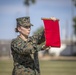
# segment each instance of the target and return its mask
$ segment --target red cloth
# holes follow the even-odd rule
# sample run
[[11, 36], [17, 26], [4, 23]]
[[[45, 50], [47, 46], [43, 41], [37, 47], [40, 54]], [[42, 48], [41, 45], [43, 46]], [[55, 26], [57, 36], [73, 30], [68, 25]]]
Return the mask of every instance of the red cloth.
[[56, 21], [49, 19], [42, 19], [44, 23], [45, 37], [46, 42], [46, 46], [56, 47], [60, 47], [61, 46], [60, 37], [59, 24], [59, 20], [54, 20]]

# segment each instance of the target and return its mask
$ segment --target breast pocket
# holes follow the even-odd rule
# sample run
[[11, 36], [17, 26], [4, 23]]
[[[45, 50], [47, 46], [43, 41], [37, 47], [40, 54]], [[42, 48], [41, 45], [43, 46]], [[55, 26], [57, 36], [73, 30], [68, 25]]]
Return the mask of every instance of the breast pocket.
[[32, 43], [33, 42], [28, 42], [27, 45], [26, 45], [28, 49], [34, 49]]

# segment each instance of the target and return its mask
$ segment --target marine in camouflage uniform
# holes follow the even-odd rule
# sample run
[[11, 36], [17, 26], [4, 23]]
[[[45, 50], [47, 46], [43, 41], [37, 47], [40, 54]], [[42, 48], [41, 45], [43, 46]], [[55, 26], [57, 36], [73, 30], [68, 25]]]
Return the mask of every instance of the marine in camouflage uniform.
[[[44, 31], [43, 30], [40, 34], [31, 36], [30, 38], [29, 36], [27, 41], [24, 41], [23, 39], [18, 36], [18, 37], [12, 40], [11, 45], [11, 49], [14, 63], [14, 67], [13, 70], [12, 75], [40, 75], [39, 61], [38, 58], [38, 51], [42, 50], [40, 49], [42, 48], [37, 46], [39, 45], [45, 41], [44, 35]], [[23, 17], [21, 18], [17, 18], [17, 25], [19, 25], [24, 26], [22, 27], [33, 25], [31, 24], [30, 23], [30, 18], [28, 17]]]

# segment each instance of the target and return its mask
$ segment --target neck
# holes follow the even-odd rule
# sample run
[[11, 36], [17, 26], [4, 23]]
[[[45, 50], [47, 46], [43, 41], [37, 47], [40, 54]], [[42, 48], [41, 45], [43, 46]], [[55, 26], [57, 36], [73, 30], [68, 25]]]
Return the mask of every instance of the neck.
[[29, 36], [25, 36], [21, 34], [19, 36], [25, 41], [27, 41], [28, 37]]

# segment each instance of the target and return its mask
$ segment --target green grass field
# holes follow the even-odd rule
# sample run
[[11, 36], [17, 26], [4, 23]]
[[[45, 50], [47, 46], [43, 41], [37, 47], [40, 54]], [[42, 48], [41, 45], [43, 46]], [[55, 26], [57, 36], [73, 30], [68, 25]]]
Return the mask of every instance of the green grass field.
[[[40, 63], [41, 75], [76, 75], [76, 61], [40, 61]], [[13, 66], [12, 60], [0, 60], [0, 75], [11, 75]]]

